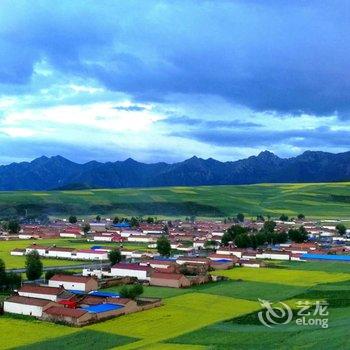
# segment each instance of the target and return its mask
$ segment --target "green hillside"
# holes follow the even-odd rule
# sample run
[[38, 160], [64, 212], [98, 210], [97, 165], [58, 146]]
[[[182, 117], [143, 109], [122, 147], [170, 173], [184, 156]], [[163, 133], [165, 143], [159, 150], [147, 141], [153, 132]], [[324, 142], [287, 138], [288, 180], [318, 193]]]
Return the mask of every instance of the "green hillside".
[[150, 215], [180, 217], [195, 215], [199, 217], [224, 217], [236, 215], [240, 211], [249, 216], [260, 214], [278, 216], [282, 213], [292, 216], [303, 212], [307, 217], [324, 218], [350, 218], [350, 183], [318, 183], [316, 184], [266, 184], [235, 186], [170, 187], [154, 188], [112, 189], [104, 189], [73, 191], [59, 191], [37, 192], [28, 191], [0, 192], [0, 216], [12, 214], [23, 214], [26, 210], [29, 215], [44, 213], [51, 215], [66, 215], [71, 214], [84, 215], [105, 214], [134, 215]]

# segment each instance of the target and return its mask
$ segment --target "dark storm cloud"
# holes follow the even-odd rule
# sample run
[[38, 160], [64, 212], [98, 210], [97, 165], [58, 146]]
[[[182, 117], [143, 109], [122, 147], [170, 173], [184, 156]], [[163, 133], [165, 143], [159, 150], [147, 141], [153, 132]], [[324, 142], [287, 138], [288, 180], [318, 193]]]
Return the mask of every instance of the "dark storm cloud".
[[144, 111], [147, 108], [140, 106], [136, 105], [133, 105], [129, 106], [116, 106], [112, 108], [119, 111], [136, 112]]
[[321, 127], [313, 129], [300, 129], [280, 131], [276, 131], [262, 130], [261, 132], [251, 131], [207, 130], [197, 130], [171, 133], [170, 135], [185, 138], [194, 139], [201, 142], [221, 146], [250, 147], [263, 146], [270, 146], [278, 144], [286, 144], [303, 148], [326, 147], [341, 147], [350, 148], [350, 131], [332, 130], [327, 127]]
[[57, 71], [82, 77], [97, 79], [109, 89], [128, 93], [141, 100], [160, 101], [169, 93], [220, 95], [230, 101], [243, 105], [255, 110], [298, 114], [302, 112], [326, 115], [336, 112], [343, 118], [348, 118], [350, 110], [350, 7], [349, 1], [330, 0], [310, 1], [144, 1], [36, 1], [34, 7], [32, 1], [4, 1], [0, 4], [0, 82], [4, 85], [2, 91], [10, 91], [9, 85], [24, 85], [30, 82], [36, 63], [44, 59]]
[[206, 120], [198, 118], [194, 118], [186, 116], [173, 116], [166, 119], [159, 121], [160, 122], [172, 125], [179, 125], [196, 126], [200, 127], [219, 128], [243, 128], [258, 127], [262, 126], [261, 124], [250, 122], [241, 121], [237, 119], [231, 120]]

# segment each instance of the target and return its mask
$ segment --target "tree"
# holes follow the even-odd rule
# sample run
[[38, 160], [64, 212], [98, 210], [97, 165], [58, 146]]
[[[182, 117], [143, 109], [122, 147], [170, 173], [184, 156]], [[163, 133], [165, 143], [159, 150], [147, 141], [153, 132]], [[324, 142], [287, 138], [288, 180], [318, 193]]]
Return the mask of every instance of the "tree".
[[264, 216], [260, 214], [258, 214], [256, 218], [256, 221], [264, 222], [265, 220]]
[[120, 289], [119, 293], [121, 297], [125, 298], [134, 299], [141, 295], [143, 292], [143, 286], [139, 284], [137, 284], [130, 287], [129, 287], [125, 285]]
[[108, 254], [109, 261], [110, 261], [112, 266], [120, 262], [122, 258], [120, 250], [116, 249], [112, 249]]
[[336, 229], [337, 229], [339, 235], [343, 236], [346, 232], [346, 230], [347, 230], [345, 225], [341, 223], [340, 223], [336, 225]]
[[154, 218], [152, 217], [148, 217], [146, 220], [146, 222], [150, 224], [150, 223], [154, 223]]
[[297, 218], [300, 220], [304, 220], [305, 219], [305, 215], [301, 213], [299, 214], [298, 214]]
[[265, 221], [263, 226], [263, 230], [269, 232], [274, 232], [274, 230], [276, 226], [276, 222], [269, 220], [267, 221]]
[[35, 250], [26, 255], [26, 261], [25, 265], [26, 269], [26, 275], [29, 281], [30, 280], [34, 280], [39, 279], [43, 272], [43, 265], [40, 259], [40, 257], [37, 251]]
[[95, 219], [97, 223], [98, 221], [98, 224], [101, 220], [101, 216], [99, 215], [97, 215]]
[[204, 247], [206, 249], [215, 249], [217, 245], [217, 242], [214, 240], [207, 240], [206, 242], [205, 240]]
[[288, 221], [288, 219], [289, 219], [287, 215], [283, 214], [280, 216], [280, 220], [283, 221]]
[[22, 280], [21, 274], [19, 274], [12, 272], [8, 272], [6, 278], [6, 284], [7, 290], [12, 290], [17, 289], [21, 286]]
[[160, 255], [165, 256], [170, 256], [171, 252], [171, 246], [170, 242], [166, 236], [164, 235], [163, 235], [157, 239], [157, 250]]
[[139, 225], [139, 221], [136, 217], [132, 217], [130, 220], [130, 225], [133, 227], [138, 227]]
[[240, 213], [238, 213], [237, 216], [237, 220], [240, 222], [244, 222], [244, 214]]
[[232, 225], [227, 231], [231, 238], [233, 241], [238, 234], [247, 233], [248, 231], [248, 229], [239, 225]]
[[267, 236], [265, 232], [263, 231], [261, 231], [256, 234], [255, 235], [256, 245], [257, 247], [260, 246], [264, 245], [267, 241]]
[[297, 243], [301, 243], [306, 241], [308, 237], [306, 229], [302, 226], [297, 229], [290, 229], [288, 232], [289, 239]]
[[246, 233], [242, 233], [242, 234], [237, 235], [235, 239], [235, 245], [239, 248], [247, 248], [252, 246], [252, 242], [250, 237]]
[[0, 288], [5, 289], [7, 284], [7, 277], [5, 264], [3, 260], [1, 258], [0, 260]]
[[10, 234], [17, 234], [20, 230], [20, 224], [15, 220], [11, 220], [10, 222], [9, 220], [8, 227], [7, 225], [8, 229], [8, 230]]
[[113, 224], [118, 224], [119, 222], [119, 217], [116, 216], [113, 220]]
[[283, 244], [281, 243], [286, 243], [288, 239], [288, 235], [284, 230], [283, 232], [276, 234], [276, 243]]
[[75, 216], [70, 216], [68, 220], [69, 222], [69, 223], [73, 224], [77, 223], [77, 217]]
[[169, 228], [167, 224], [166, 224], [163, 229], [164, 234], [167, 235], [169, 234]]
[[82, 228], [83, 232], [86, 234], [90, 231], [91, 227], [89, 223], [85, 223]]
[[243, 234], [248, 232], [248, 229], [239, 225], [234, 225], [227, 229], [227, 230], [222, 237], [221, 242], [223, 245], [227, 245], [230, 243], [228, 242], [234, 241], [236, 237], [240, 234]]
[[231, 235], [227, 232], [225, 232], [222, 237], [221, 239], [221, 243], [225, 246], [227, 246], [231, 241]]

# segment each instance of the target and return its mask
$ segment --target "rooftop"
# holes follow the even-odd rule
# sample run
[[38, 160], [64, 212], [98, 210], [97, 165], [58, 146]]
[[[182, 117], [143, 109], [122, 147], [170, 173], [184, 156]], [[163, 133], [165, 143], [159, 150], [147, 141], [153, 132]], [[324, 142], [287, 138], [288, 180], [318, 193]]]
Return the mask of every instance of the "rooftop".
[[55, 295], [59, 295], [65, 289], [56, 287], [43, 286], [31, 284], [26, 284], [21, 287], [18, 292], [29, 293], [38, 294]]
[[86, 314], [88, 312], [82, 309], [74, 309], [56, 306], [53, 306], [51, 307], [45, 311], [46, 314], [58, 316], [63, 316], [75, 318], [78, 318]]
[[80, 276], [61, 274], [55, 274], [50, 280], [50, 281], [54, 281], [73, 282], [82, 283], [86, 283], [91, 280], [94, 280], [94, 278], [89, 276]]
[[36, 306], [40, 306], [42, 307], [46, 305], [52, 301], [48, 300], [36, 298], [33, 298], [16, 295], [15, 295], [6, 299], [7, 302], [17, 303], [19, 304]]

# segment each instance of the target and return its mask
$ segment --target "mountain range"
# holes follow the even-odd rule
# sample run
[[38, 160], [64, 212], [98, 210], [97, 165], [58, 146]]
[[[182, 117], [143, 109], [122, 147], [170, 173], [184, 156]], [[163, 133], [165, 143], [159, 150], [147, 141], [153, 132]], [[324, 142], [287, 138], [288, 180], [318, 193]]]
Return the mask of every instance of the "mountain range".
[[61, 156], [47, 157], [43, 156], [30, 162], [23, 162], [0, 166], [0, 190], [38, 190], [102, 188], [149, 187], [173, 186], [225, 185], [232, 184], [277, 183], [319, 182], [345, 181], [350, 180], [350, 152], [336, 154], [317, 151], [307, 151], [298, 156], [290, 158], [281, 158], [268, 151], [264, 151], [257, 156], [252, 156], [243, 160], [222, 162], [211, 158], [207, 159], [202, 159], [195, 156], [182, 162], [171, 164], [163, 162], [148, 164], [138, 162], [130, 158], [124, 161], [108, 162], [104, 163], [93, 161], [83, 164], [73, 162]]

